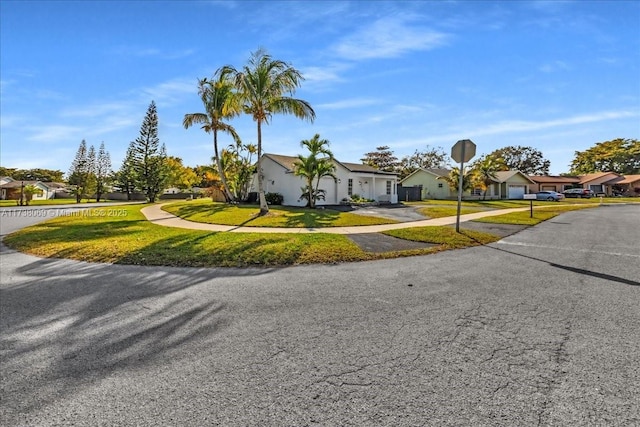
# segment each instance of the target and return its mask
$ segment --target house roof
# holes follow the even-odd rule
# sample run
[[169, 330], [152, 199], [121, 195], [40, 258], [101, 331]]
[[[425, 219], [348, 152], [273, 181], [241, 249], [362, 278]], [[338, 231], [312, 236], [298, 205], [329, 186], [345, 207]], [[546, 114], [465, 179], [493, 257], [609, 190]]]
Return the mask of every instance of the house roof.
[[512, 170], [508, 171], [501, 171], [495, 172], [496, 178], [497, 176], [497, 181], [498, 183], [502, 183], [507, 181], [514, 176], [519, 174], [520, 175], [532, 183], [536, 183], [534, 181], [529, 178], [531, 177], [529, 177], [523, 173], [517, 170]]
[[616, 182], [616, 184], [630, 184], [635, 182], [640, 181], [640, 175], [624, 175], [620, 181]]
[[16, 188], [20, 188], [23, 184], [24, 186], [31, 185], [40, 185], [50, 189], [63, 188], [67, 186], [63, 183], [46, 182], [30, 180], [19, 181], [16, 180], [0, 185], [0, 188], [11, 189]]
[[438, 178], [446, 177], [449, 175], [450, 171], [449, 169], [433, 168], [417, 168], [417, 169], [408, 175], [400, 181], [401, 183], [417, 173], [423, 172], [428, 173], [434, 175]]
[[594, 173], [585, 175], [580, 177], [580, 179], [579, 183], [582, 184], [595, 180], [599, 179], [608, 175], [613, 175], [611, 179], [621, 176], [613, 172], [597, 172], [599, 173]]
[[579, 183], [581, 178], [574, 176], [553, 176], [547, 175], [543, 176], [529, 175], [528, 177], [533, 181], [537, 183]]
[[294, 172], [294, 163], [297, 159], [297, 157], [282, 155], [268, 153], [264, 153], [262, 157], [268, 157], [276, 163], [280, 165], [284, 168], [289, 172]]
[[[334, 159], [334, 161], [347, 169], [351, 172], [359, 173], [366, 173], [386, 175], [397, 175], [397, 173], [381, 171], [371, 166], [362, 164], [343, 162]], [[295, 167], [294, 164], [298, 159], [297, 157], [267, 153], [262, 156], [269, 157], [273, 161], [280, 165], [289, 172], [293, 172]]]
[[393, 172], [382, 171], [376, 168], [369, 165], [353, 163], [343, 162], [336, 160], [336, 162], [340, 164], [352, 172], [369, 173], [375, 174], [390, 175], [397, 175], [397, 173]]

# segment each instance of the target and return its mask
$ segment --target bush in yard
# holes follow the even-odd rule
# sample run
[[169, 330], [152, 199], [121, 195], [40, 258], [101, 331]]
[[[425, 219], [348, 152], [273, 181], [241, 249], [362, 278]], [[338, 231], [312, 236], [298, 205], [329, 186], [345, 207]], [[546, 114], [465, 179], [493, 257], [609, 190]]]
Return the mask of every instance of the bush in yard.
[[282, 194], [278, 193], [266, 193], [265, 196], [266, 202], [271, 205], [282, 205], [284, 198]]

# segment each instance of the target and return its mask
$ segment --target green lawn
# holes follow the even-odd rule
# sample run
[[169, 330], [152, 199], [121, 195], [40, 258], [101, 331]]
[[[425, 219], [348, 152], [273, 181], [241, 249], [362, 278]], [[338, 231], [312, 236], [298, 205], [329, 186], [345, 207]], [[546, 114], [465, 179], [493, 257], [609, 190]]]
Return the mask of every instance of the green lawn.
[[533, 216], [532, 218], [530, 210], [477, 219], [476, 222], [496, 223], [526, 225], [534, 225], [554, 217], [564, 212], [594, 207], [593, 204], [570, 205], [558, 203], [555, 203], [555, 206], [546, 206], [533, 210]]
[[[444, 205], [446, 206], [428, 207], [421, 208], [417, 211], [426, 217], [431, 218], [438, 218], [457, 215], [457, 206], [452, 206]], [[471, 207], [461, 207], [461, 215], [485, 211], [486, 209], [477, 208]]]
[[[146, 204], [118, 206], [117, 216], [110, 216], [113, 208], [94, 208], [91, 215], [58, 217], [5, 236], [4, 243], [11, 248], [42, 257], [67, 258], [85, 261], [127, 264], [208, 267], [282, 266], [299, 264], [361, 261], [415, 255], [422, 255], [445, 250], [484, 244], [498, 240], [498, 236], [464, 229], [464, 224], [459, 234], [451, 227], [415, 227], [385, 232], [385, 234], [407, 240], [431, 243], [437, 245], [430, 248], [381, 253], [364, 252], [345, 235], [318, 233], [256, 233], [210, 232], [164, 227], [150, 222], [139, 212]], [[556, 205], [534, 210], [534, 218], [530, 220], [528, 211], [486, 218], [480, 221], [532, 225], [569, 210], [587, 208], [595, 205]], [[316, 222], [305, 222], [299, 218], [287, 221], [309, 224], [336, 224], [340, 215], [319, 211], [331, 215], [326, 219], [319, 219], [317, 211], [307, 213]], [[234, 223], [238, 224], [245, 220], [248, 211], [240, 209], [226, 212], [237, 212], [239, 216]], [[305, 213], [277, 208], [275, 212]], [[197, 203], [189, 202], [191, 207]]]
[[479, 245], [490, 243], [498, 240], [501, 238], [492, 234], [470, 230], [460, 229], [460, 233], [457, 233], [453, 227], [415, 227], [411, 228], [385, 231], [384, 234], [403, 239], [420, 242], [439, 244], [449, 249], [453, 249]]
[[118, 207], [118, 216], [99, 215], [100, 208], [93, 209], [94, 215], [59, 217], [24, 229], [5, 237], [4, 242], [9, 247], [43, 257], [67, 258], [85, 261], [143, 265], [158, 265], [204, 267], [222, 266], [226, 267], [275, 266], [316, 263], [328, 263], [370, 260], [431, 253], [443, 250], [479, 244], [497, 239], [496, 236], [481, 236], [474, 232], [452, 233], [452, 227], [422, 227], [386, 233], [411, 240], [435, 243], [435, 247], [413, 250], [382, 253], [366, 253], [344, 235], [318, 233], [250, 233], [208, 232], [173, 228], [156, 225], [146, 220], [139, 210], [146, 205], [131, 205]]
[[280, 206], [270, 206], [268, 215], [259, 216], [259, 207], [255, 205], [229, 205], [224, 203], [212, 202], [207, 199], [194, 201], [173, 203], [163, 206], [163, 210], [190, 221], [224, 225], [258, 227], [279, 227], [312, 228], [373, 225], [395, 223], [398, 221], [382, 218], [365, 216], [328, 209], [309, 209]]

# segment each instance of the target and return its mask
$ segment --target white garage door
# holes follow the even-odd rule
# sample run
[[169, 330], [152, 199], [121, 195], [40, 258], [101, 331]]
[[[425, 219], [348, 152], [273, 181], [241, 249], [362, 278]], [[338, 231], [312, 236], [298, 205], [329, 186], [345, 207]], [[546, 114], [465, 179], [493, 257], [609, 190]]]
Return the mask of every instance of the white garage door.
[[523, 185], [509, 185], [508, 188], [508, 198], [511, 199], [523, 199], [523, 197], [525, 193], [525, 188], [527, 188]]

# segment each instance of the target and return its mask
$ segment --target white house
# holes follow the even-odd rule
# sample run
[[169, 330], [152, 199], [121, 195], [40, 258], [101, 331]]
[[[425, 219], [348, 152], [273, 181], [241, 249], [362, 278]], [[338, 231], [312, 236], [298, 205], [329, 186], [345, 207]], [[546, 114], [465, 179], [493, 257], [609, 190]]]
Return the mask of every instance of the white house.
[[[368, 165], [342, 162], [334, 159], [336, 180], [330, 177], [321, 178], [319, 188], [325, 190], [325, 200], [319, 200], [316, 205], [338, 205], [341, 200], [357, 194], [361, 197], [379, 202], [398, 203], [397, 188], [398, 175], [394, 173], [381, 171]], [[284, 199], [283, 204], [291, 206], [305, 206], [306, 200], [300, 199], [305, 182], [303, 178], [294, 175], [294, 163], [298, 157], [270, 154], [263, 154], [261, 161], [261, 166], [263, 177], [263, 184], [265, 193], [273, 192], [282, 194]], [[250, 191], [258, 192], [257, 176], [254, 177]]]
[[10, 177], [2, 177], [0, 180], [0, 199], [5, 200], [16, 200], [20, 198], [21, 187], [29, 185], [33, 185], [40, 190], [40, 193], [34, 194], [31, 200], [46, 200], [55, 198], [56, 194], [65, 188], [65, 184], [61, 183], [45, 182], [29, 180], [15, 180]]

